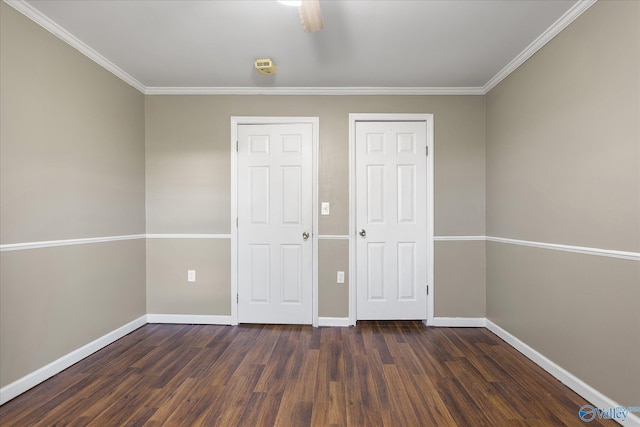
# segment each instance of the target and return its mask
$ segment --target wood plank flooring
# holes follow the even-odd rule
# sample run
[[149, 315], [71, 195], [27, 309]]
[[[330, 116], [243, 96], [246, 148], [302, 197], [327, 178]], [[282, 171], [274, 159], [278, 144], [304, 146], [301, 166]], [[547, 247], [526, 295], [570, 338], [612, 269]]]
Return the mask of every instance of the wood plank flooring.
[[[358, 326], [350, 328], [313, 328], [306, 326], [247, 325], [229, 326], [148, 324], [0, 407], [0, 426], [366, 426], [584, 426], [578, 415], [579, 408], [587, 402], [484, 328], [428, 328], [419, 322], [358, 322]], [[588, 426], [617, 425], [614, 421], [605, 422], [596, 419]]]

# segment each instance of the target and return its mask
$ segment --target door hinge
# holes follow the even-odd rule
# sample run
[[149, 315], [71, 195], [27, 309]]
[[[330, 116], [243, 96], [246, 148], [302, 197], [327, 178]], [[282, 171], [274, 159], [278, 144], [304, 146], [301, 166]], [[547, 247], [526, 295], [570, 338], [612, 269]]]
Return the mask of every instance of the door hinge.
[[239, 226], [239, 220], [237, 216], [236, 218], [236, 228], [240, 227]]
[[427, 145], [426, 148], [426, 156], [428, 156], [428, 151], [429, 153], [428, 147]]
[[236, 143], [236, 148], [235, 146], [237, 153], [239, 150], [239, 144], [237, 140]]
[[427, 297], [429, 294], [429, 287], [427, 284], [426, 290], [427, 292]]
[[236, 302], [239, 303], [239, 294], [236, 294]]

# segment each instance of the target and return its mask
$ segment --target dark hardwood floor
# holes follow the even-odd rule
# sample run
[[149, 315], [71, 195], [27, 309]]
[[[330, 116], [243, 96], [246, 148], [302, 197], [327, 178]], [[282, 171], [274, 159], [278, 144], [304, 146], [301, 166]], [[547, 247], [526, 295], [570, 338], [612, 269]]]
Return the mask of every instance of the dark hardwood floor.
[[[484, 328], [428, 328], [419, 322], [359, 322], [356, 328], [314, 328], [303, 326], [246, 325], [238, 326], [182, 325], [146, 325], [0, 407], [0, 425], [7, 426], [276, 426], [584, 426], [578, 415], [578, 409], [587, 402]], [[614, 421], [603, 423], [596, 419], [588, 426], [617, 425]]]

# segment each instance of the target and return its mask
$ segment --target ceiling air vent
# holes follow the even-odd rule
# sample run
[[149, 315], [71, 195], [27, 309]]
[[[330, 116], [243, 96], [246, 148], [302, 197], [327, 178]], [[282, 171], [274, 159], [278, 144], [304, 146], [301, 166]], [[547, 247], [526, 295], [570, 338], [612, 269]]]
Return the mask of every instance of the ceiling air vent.
[[255, 67], [260, 74], [265, 75], [271, 75], [276, 73], [276, 69], [275, 65], [272, 60], [268, 58], [263, 58], [265, 59], [257, 59], [255, 62]]

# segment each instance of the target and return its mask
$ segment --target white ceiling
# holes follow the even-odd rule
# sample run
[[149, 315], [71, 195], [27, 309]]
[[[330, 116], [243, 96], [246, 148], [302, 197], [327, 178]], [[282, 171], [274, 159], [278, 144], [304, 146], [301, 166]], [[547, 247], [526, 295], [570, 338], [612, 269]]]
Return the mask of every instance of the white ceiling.
[[[282, 5], [273, 0], [168, 1], [134, 0], [28, 0], [9, 3], [143, 91], [149, 92], [180, 88], [238, 89], [327, 88], [412, 88], [481, 91], [519, 64], [590, 5], [591, 1], [561, 0], [472, 0], [468, 1], [342, 0], [320, 0], [325, 29], [316, 33], [303, 33], [297, 9]], [[254, 59], [272, 57], [278, 69], [276, 76], [260, 76], [253, 67]]]

